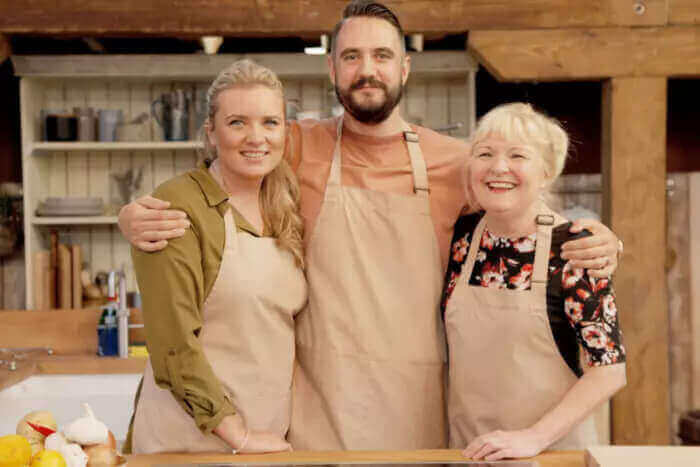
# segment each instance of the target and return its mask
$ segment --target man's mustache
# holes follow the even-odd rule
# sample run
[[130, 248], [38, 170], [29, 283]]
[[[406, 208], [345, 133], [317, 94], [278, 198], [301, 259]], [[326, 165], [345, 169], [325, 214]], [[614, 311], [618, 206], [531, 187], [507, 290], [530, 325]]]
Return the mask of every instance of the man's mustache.
[[386, 93], [387, 89], [385, 84], [377, 80], [373, 77], [362, 77], [357, 81], [350, 86], [350, 90], [355, 90], [360, 89], [366, 86], [374, 87], [383, 89]]

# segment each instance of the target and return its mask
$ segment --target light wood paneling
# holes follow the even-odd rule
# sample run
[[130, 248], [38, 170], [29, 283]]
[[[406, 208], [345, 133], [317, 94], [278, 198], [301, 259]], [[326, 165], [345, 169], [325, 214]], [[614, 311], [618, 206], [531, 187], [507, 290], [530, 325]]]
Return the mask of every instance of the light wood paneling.
[[[83, 197], [88, 195], [88, 178], [87, 174], [88, 168], [88, 153], [82, 152], [72, 152], [70, 155], [66, 154], [66, 172], [67, 186], [66, 195], [78, 197]], [[65, 106], [67, 111], [72, 113], [74, 108], [81, 108], [87, 106], [88, 98], [88, 92], [81, 86], [65, 86]]]
[[503, 81], [532, 80], [546, 81], [595, 79], [620, 76], [700, 76], [700, 26], [674, 26], [662, 28], [624, 28], [565, 30], [469, 31], [469, 49], [494, 76]]
[[[66, 161], [66, 152], [55, 152], [51, 155], [52, 161], [50, 167], [48, 183], [49, 184], [48, 191], [56, 196], [66, 196], [68, 183]], [[64, 86], [62, 82], [52, 81], [42, 86], [41, 108], [51, 112], [61, 110], [68, 111], [65, 100]], [[44, 122], [40, 122], [38, 126], [40, 131], [44, 134]], [[39, 121], [39, 115], [34, 117]], [[32, 207], [35, 209], [36, 205]]]
[[665, 256], [666, 120], [667, 84], [665, 78], [615, 78], [605, 82], [603, 100], [603, 157], [604, 219], [625, 243], [625, 256], [615, 277], [619, 313], [627, 354], [627, 387], [614, 397], [612, 408], [613, 417], [612, 436], [614, 444], [669, 444], [668, 319], [665, 280]]
[[[82, 245], [87, 245], [83, 250], [85, 260], [93, 278], [96, 273], [101, 271], [106, 272], [111, 269], [111, 236], [109, 227], [100, 226], [83, 229], [75, 229]], [[98, 151], [91, 151], [88, 155], [89, 166], [88, 181], [89, 196], [101, 198], [107, 208], [110, 202], [109, 191], [110, 184], [109, 175], [109, 153]], [[109, 108], [108, 82], [100, 80], [93, 80], [84, 84], [87, 89], [88, 97], [87, 104], [96, 110]], [[66, 85], [80, 85], [80, 82], [70, 83]], [[99, 139], [99, 130], [96, 135]]]
[[438, 81], [432, 81], [427, 84], [427, 106], [425, 118], [426, 126], [433, 129], [446, 127], [449, 122], [449, 103], [448, 84], [443, 80]]
[[[141, 188], [136, 192], [136, 197], [151, 193], [154, 187], [153, 182], [153, 161], [151, 155], [148, 151], [132, 151], [132, 167], [143, 170], [142, 183]], [[144, 113], [150, 116], [151, 112], [151, 98], [150, 85], [147, 83], [131, 83], [130, 88], [130, 106], [132, 118]], [[147, 123], [143, 123], [146, 127], [145, 132], [145, 136], [147, 140], [154, 140], [152, 126]]]
[[[152, 153], [153, 161], [153, 182], [154, 188], [158, 186], [175, 175], [174, 162], [174, 153], [165, 151], [158, 154]], [[151, 87], [151, 101], [158, 99], [164, 94], [169, 93], [172, 89], [172, 83], [154, 83]], [[155, 118], [151, 118], [151, 133], [154, 141], [164, 141], [164, 136], [163, 129], [157, 122]]]
[[475, 115], [474, 109], [469, 105], [474, 103], [468, 91], [469, 87], [467, 80], [463, 78], [461, 79], [453, 79], [447, 82], [448, 90], [448, 95], [449, 113], [448, 122], [455, 124], [461, 122], [463, 126], [459, 129], [450, 131], [449, 134], [454, 137], [458, 137], [465, 138], [470, 134], [473, 123], [473, 115]]
[[[113, 174], [144, 167], [143, 184], [137, 195], [149, 194], [161, 183], [195, 166], [197, 156], [195, 142], [164, 142], [161, 127], [151, 118], [146, 124], [144, 140], [112, 143], [89, 142], [53, 143], [41, 142], [37, 114], [42, 107], [70, 110], [77, 105], [123, 110], [126, 123], [142, 113], [150, 115], [151, 102], [162, 94], [175, 89], [208, 89], [209, 81], [184, 79], [176, 74], [176, 69], [201, 73], [213, 70], [213, 65], [201, 56], [158, 57], [159, 69], [148, 73], [140, 64], [153, 64], [153, 57], [93, 57], [15, 57], [18, 72], [22, 75], [23, 142], [27, 203], [31, 205], [47, 196], [83, 195], [101, 197], [107, 206], [114, 202], [113, 209], [104, 216], [90, 219], [29, 218], [26, 230], [31, 249], [46, 248], [45, 239], [51, 227], [60, 230], [63, 242], [81, 244], [84, 263], [94, 278], [94, 273], [125, 267], [129, 290], [137, 289], [128, 246], [113, 222], [118, 209]], [[410, 119], [414, 114], [423, 124], [442, 126], [454, 119], [473, 120], [473, 104], [466, 76], [475, 71], [476, 63], [465, 52], [431, 53], [413, 55], [413, 70], [402, 105]], [[306, 73], [317, 73], [311, 78], [282, 72], [287, 98], [299, 100], [300, 110], [319, 110], [326, 116], [333, 101], [332, 88], [325, 72], [325, 58], [321, 57], [323, 69], [311, 67]], [[308, 57], [297, 54], [267, 54], [259, 57], [272, 68], [282, 70], [293, 62], [297, 67]], [[215, 62], [224, 66], [240, 56], [217, 56]], [[138, 70], [151, 75], [135, 80]], [[114, 71], [116, 76], [105, 76]], [[36, 123], [26, 124], [25, 119]]]
[[668, 20], [670, 24], [700, 24], [700, 3], [696, 0], [668, 0], [668, 14], [669, 18]]
[[428, 98], [427, 91], [427, 83], [423, 80], [410, 80], [407, 85], [406, 90], [406, 96], [404, 99], [406, 102], [406, 112], [404, 116], [409, 122], [420, 125], [427, 123], [427, 102]]
[[[332, 30], [346, 4], [347, 0], [272, 0], [260, 5], [260, 0], [230, 0], [215, 2], [195, 0], [185, 3], [144, 2], [137, 0], [123, 0], [117, 9], [109, 0], [93, 0], [88, 3], [78, 0], [62, 0], [60, 8], [50, 0], [25, 1], [18, 5], [14, 2], [0, 4], [0, 32], [25, 34], [30, 33], [102, 36], [136, 34], [184, 36], [212, 34], [233, 36], [238, 35], [315, 35]], [[515, 28], [590, 27], [620, 25], [664, 25], [667, 19], [666, 0], [644, 0], [645, 10], [643, 14], [634, 14], [634, 1], [606, 0], [592, 0], [572, 2], [568, 0], [510, 0], [506, 2], [495, 2], [491, 0], [420, 0], [416, 1], [386, 0], [385, 4], [394, 10], [407, 32], [459, 33], [470, 29]], [[51, 16], [52, 21], [47, 24], [46, 17]], [[23, 8], [22, 3], [32, 3]]]
[[[124, 202], [121, 197], [115, 176], [124, 175], [132, 166], [132, 153], [120, 152], [109, 152], [109, 200], [111, 213], [117, 214]], [[128, 243], [123, 239], [118, 230], [111, 226], [107, 230], [110, 236], [110, 243], [112, 255], [110, 269], [124, 270], [127, 275], [127, 290], [132, 290], [135, 284]], [[135, 116], [131, 108], [131, 100], [129, 83], [121, 80], [109, 81], [108, 92], [109, 108], [122, 111], [123, 122], [130, 122]]]
[[693, 338], [691, 342], [692, 368], [692, 406], [696, 408], [700, 407], [700, 173], [696, 172], [689, 174], [689, 243], [690, 277], [690, 318]]
[[656, 446], [615, 446], [611, 447], [601, 446], [592, 446], [586, 450], [586, 467], [609, 467], [624, 466], [647, 467], [667, 466], [680, 467], [693, 467], [698, 465], [698, 452], [697, 447], [686, 446], [682, 447]]
[[302, 81], [300, 93], [302, 111], [317, 111], [324, 112], [324, 86], [322, 80], [313, 80], [309, 81]]

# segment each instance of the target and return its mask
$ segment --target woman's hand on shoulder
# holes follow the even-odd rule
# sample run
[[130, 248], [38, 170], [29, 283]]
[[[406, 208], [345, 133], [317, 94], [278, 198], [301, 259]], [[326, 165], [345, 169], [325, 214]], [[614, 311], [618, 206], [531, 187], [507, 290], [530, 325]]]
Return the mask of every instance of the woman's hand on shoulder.
[[171, 203], [146, 195], [122, 207], [119, 213], [118, 225], [120, 230], [126, 239], [135, 247], [143, 251], [151, 252], [160, 250], [166, 247], [169, 239], [177, 238], [185, 235], [185, 229], [189, 227], [189, 222], [185, 213], [181, 211], [169, 209]]
[[471, 459], [478, 460], [483, 459], [487, 461], [492, 461], [507, 458], [523, 458], [535, 456], [547, 447], [546, 443], [543, 436], [531, 429], [508, 431], [494, 431], [475, 438], [462, 452], [463, 456]]
[[587, 269], [589, 276], [597, 278], [609, 277], [617, 269], [619, 242], [617, 236], [606, 226], [600, 222], [592, 219], [580, 219], [575, 221], [569, 230], [573, 233], [578, 233], [585, 229], [591, 232], [591, 236], [565, 242], [562, 246], [562, 258], [570, 261], [571, 267]]

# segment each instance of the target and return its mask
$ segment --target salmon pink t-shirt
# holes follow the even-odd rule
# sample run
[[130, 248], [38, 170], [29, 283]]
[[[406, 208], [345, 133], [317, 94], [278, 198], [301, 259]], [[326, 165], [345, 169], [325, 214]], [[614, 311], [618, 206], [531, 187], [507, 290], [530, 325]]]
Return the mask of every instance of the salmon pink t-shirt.
[[[469, 150], [468, 143], [412, 124], [412, 129], [418, 134], [420, 145], [427, 167], [430, 195], [431, 215], [439, 245], [444, 271], [449, 257], [448, 252], [454, 225], [467, 202], [464, 172]], [[413, 195], [413, 176], [407, 147], [402, 133], [384, 137], [369, 136], [356, 133], [344, 127], [341, 144], [341, 155], [342, 159], [341, 180], [343, 185], [398, 194]], [[337, 118], [323, 120], [306, 120], [291, 123], [290, 133], [289, 160], [298, 177], [301, 189], [301, 211], [305, 224], [305, 239], [307, 246], [323, 201], [336, 140]]]

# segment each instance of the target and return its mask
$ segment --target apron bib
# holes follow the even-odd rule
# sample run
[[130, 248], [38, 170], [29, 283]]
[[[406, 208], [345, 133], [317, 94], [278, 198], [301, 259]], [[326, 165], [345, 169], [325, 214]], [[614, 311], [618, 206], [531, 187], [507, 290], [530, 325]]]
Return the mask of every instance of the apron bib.
[[[535, 258], [530, 290], [498, 290], [469, 284], [485, 225], [483, 218], [473, 233], [466, 262], [445, 311], [445, 321], [450, 357], [448, 392], [448, 411], [451, 447], [463, 448], [476, 437], [495, 430], [518, 430], [530, 427], [559, 402], [578, 379], [561, 356], [551, 331], [547, 309], [546, 294], [552, 226], [565, 221], [549, 210], [538, 218]], [[582, 449], [591, 444], [597, 444], [597, 436], [592, 417], [588, 417], [549, 449]]]
[[[224, 215], [226, 241], [219, 273], [203, 308], [203, 326], [199, 337], [205, 354], [215, 373], [220, 380], [227, 396], [251, 430], [272, 431], [284, 437], [288, 429], [291, 409], [291, 384], [295, 351], [294, 334], [294, 316], [303, 306], [307, 297], [306, 281], [302, 270], [297, 267], [292, 254], [279, 248], [272, 237], [259, 237], [237, 232], [231, 209]], [[160, 388], [155, 383], [150, 361], [144, 373], [143, 386], [134, 421], [133, 453], [221, 451], [231, 453], [231, 447], [214, 434], [204, 435], [168, 390]]]
[[443, 277], [438, 245], [430, 213], [427, 172], [416, 134], [405, 124], [405, 134], [414, 177], [414, 196], [406, 196], [340, 185], [342, 117], [338, 123], [336, 144], [323, 204], [307, 250], [307, 277], [309, 284], [309, 303], [297, 319], [297, 366], [293, 386], [293, 408], [289, 439], [296, 450], [354, 450], [442, 448], [446, 446], [446, 423], [444, 397], [445, 357], [444, 328], [438, 311]]

